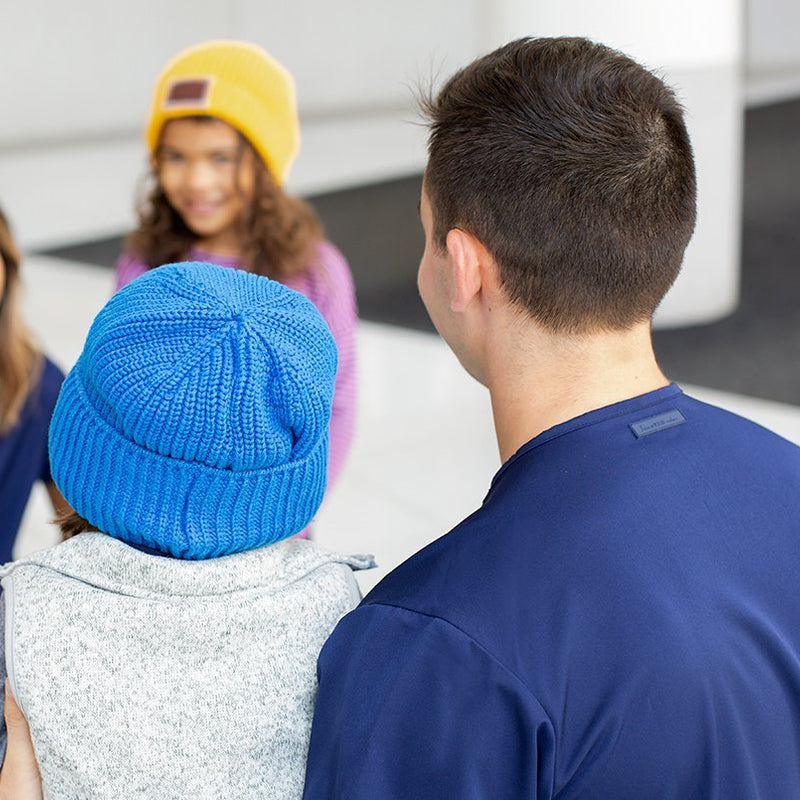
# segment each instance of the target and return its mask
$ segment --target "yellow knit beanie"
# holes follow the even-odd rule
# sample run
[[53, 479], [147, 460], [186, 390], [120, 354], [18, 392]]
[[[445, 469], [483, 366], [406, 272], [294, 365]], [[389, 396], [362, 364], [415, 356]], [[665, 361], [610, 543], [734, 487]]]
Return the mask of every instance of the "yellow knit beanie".
[[300, 134], [293, 77], [285, 68], [258, 46], [240, 41], [213, 41], [193, 46], [183, 51], [170, 61], [157, 79], [145, 132], [147, 145], [151, 154], [155, 155], [163, 125], [170, 119], [198, 115], [213, 116], [226, 122], [245, 136], [253, 146], [279, 184], [283, 184], [299, 148]]

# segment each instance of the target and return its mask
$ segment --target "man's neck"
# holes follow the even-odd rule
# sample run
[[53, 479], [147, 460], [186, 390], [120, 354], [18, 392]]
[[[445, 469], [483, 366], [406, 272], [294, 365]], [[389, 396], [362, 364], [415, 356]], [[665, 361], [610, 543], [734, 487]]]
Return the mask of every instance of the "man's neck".
[[531, 334], [516, 338], [517, 344], [490, 361], [503, 367], [488, 371], [487, 384], [491, 394], [494, 420], [501, 460], [505, 461], [524, 444], [544, 431], [587, 412], [661, 388], [669, 384], [656, 362], [652, 349], [649, 325], [642, 325], [630, 331], [575, 337], [554, 336], [538, 329]]

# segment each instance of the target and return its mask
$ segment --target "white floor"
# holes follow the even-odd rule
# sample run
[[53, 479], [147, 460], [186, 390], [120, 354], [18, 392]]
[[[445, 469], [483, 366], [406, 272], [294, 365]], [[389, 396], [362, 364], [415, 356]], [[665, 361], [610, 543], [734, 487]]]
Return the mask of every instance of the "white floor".
[[[441, 535], [480, 504], [499, 462], [492, 430], [488, 394], [462, 371], [455, 359], [438, 337], [370, 323], [362, 323], [359, 336], [361, 381], [359, 423], [352, 453], [338, 485], [327, 499], [316, 521], [317, 540], [323, 545], [346, 552], [371, 552], [377, 557], [379, 568], [359, 575], [362, 588], [366, 591], [385, 573], [427, 543]], [[51, 258], [31, 257], [24, 264], [28, 319], [48, 352], [66, 370], [77, 357], [92, 318], [111, 292], [111, 271]], [[800, 444], [800, 408], [694, 387], [683, 387], [696, 396], [743, 414]], [[31, 500], [16, 548], [16, 556], [56, 543], [58, 535], [48, 520], [51, 514], [43, 491], [37, 491]]]

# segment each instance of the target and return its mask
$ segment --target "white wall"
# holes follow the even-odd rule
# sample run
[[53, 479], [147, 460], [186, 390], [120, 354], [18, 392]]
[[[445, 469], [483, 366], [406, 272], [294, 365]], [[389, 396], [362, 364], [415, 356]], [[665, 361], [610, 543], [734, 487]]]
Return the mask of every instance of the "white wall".
[[432, 63], [447, 72], [472, 57], [475, 51], [474, 0], [405, 0], [401, 3], [372, 3], [365, 0], [338, 0], [334, 4], [313, 0], [230, 0], [226, 3], [189, 0], [138, 0], [134, 3], [82, 0], [60, 4], [49, 0], [27, 0], [23, 3], [3, 3], [1, 23], [4, 33], [17, 30], [18, 36], [5, 36], [0, 53], [0, 106], [3, 110], [0, 145], [48, 141], [85, 136], [139, 134], [153, 79], [167, 59], [185, 46], [208, 38], [241, 38], [260, 43], [286, 65], [296, 77], [301, 113], [312, 116], [360, 112], [365, 110], [409, 107], [409, 94], [404, 84], [426, 74]]
[[800, 31], [800, 2], [796, 0], [747, 0], [746, 34], [746, 95], [748, 104], [755, 105], [800, 97], [800, 47], [797, 42]]

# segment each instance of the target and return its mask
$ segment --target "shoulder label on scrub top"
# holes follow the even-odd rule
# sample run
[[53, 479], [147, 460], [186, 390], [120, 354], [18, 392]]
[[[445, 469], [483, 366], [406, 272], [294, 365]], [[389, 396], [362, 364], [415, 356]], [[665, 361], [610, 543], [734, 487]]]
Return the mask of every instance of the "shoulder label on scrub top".
[[629, 426], [636, 438], [640, 438], [683, 424], [686, 420], [680, 411], [676, 409], [632, 423]]

